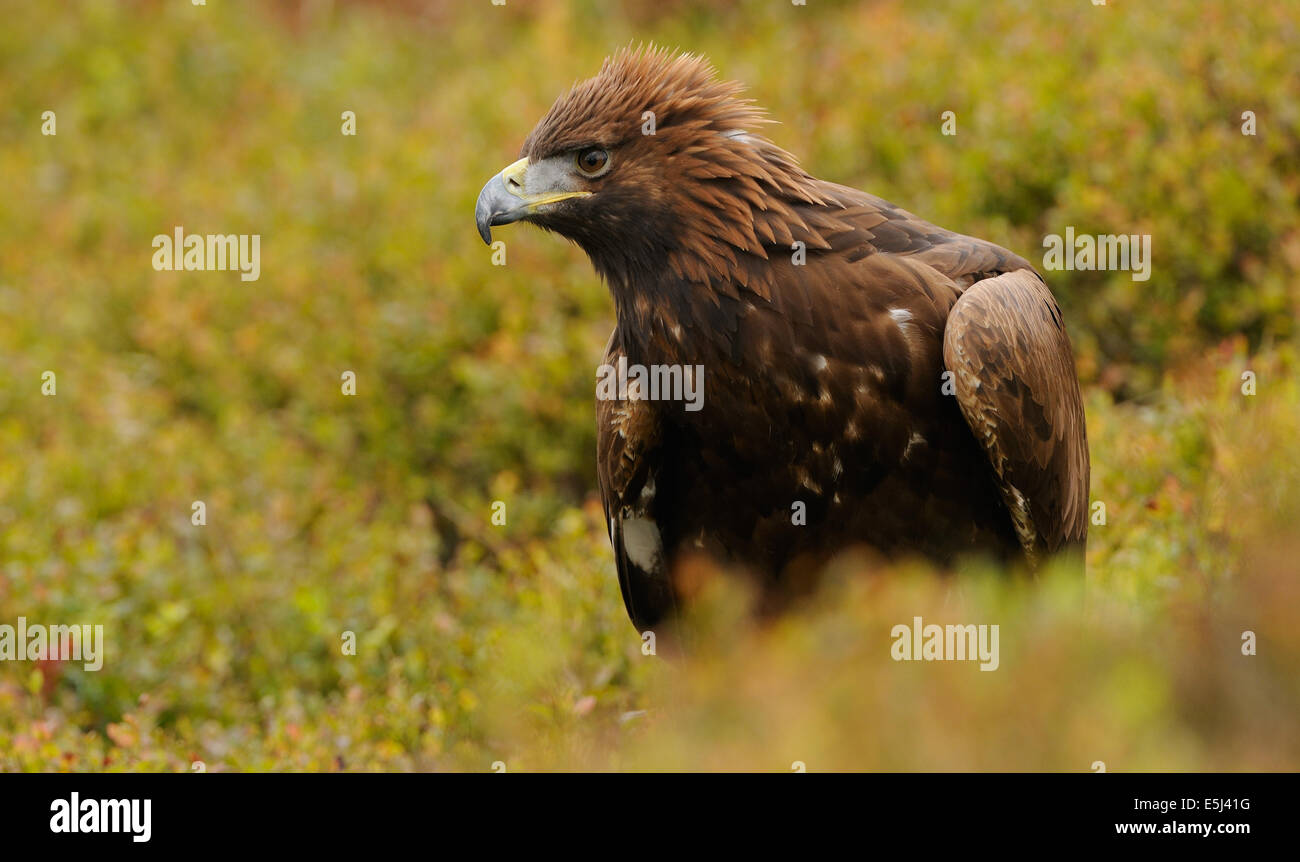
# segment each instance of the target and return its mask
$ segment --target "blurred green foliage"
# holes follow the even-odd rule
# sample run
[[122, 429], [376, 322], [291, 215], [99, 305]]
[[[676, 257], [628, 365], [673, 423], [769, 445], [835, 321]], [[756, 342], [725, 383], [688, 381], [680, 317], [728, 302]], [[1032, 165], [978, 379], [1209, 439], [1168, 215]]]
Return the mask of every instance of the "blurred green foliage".
[[[157, 2], [4, 3], [0, 46], [0, 336], [0, 622], [103, 623], [109, 652], [100, 673], [61, 663], [0, 662], [0, 769], [244, 769], [485, 769], [732, 768], [1061, 769], [1300, 769], [1295, 520], [1300, 397], [1291, 345], [1299, 293], [1297, 23], [1294, 3], [1081, 4], [661, 2], [209, 3]], [[994, 239], [1037, 262], [1044, 233], [1152, 233], [1156, 263], [1145, 284], [1122, 273], [1053, 273], [1088, 386], [1094, 500], [1107, 504], [1108, 524], [1092, 529], [1087, 613], [1066, 584], [1025, 585], [974, 570], [955, 582], [912, 568], [866, 576], [850, 558], [812, 606], [767, 628], [747, 622], [744, 590], [723, 575], [704, 573], [690, 660], [645, 656], [623, 612], [594, 489], [593, 373], [613, 320], [607, 295], [578, 251], [526, 227], [508, 231], [508, 267], [494, 267], [473, 228], [473, 198], [563, 88], [634, 39], [702, 51], [781, 121], [767, 131], [818, 176], [870, 190], [951, 229]], [[896, 664], [889, 659], [889, 627], [914, 616], [1002, 623], [1003, 668]], [[261, 233], [262, 275], [154, 272], [151, 239], [179, 224], [189, 233]], [[1240, 655], [1242, 630], [1259, 633], [1260, 656]], [[489, 524], [490, 501], [507, 502], [507, 527]], [[958, 135], [938, 134], [942, 111], [956, 111]], [[189, 523], [193, 500], [207, 503], [207, 527]], [[57, 112], [58, 135], [39, 134], [44, 110]], [[339, 134], [344, 110], [357, 112], [357, 136]], [[57, 396], [40, 395], [43, 371], [57, 372]], [[1243, 370], [1258, 374], [1258, 395], [1240, 393]], [[1244, 110], [1258, 115], [1258, 135], [1239, 133]], [[340, 393], [346, 370], [357, 373], [357, 396]], [[357, 656], [342, 655], [343, 632], [357, 634]]]

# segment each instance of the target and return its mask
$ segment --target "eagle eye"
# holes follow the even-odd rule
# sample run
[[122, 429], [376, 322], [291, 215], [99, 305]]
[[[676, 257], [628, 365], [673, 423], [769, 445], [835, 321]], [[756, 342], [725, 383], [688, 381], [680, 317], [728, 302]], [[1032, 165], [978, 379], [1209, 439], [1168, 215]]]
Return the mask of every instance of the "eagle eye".
[[607, 170], [610, 164], [610, 157], [607, 150], [597, 147], [588, 147], [578, 151], [576, 155], [576, 164], [579, 171], [589, 177], [595, 177], [603, 175]]

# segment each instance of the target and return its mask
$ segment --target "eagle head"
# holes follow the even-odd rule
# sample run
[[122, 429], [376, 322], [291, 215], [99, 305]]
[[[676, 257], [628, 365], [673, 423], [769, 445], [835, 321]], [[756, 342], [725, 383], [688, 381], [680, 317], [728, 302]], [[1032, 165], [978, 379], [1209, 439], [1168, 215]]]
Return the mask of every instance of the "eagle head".
[[809, 178], [789, 155], [753, 131], [766, 120], [737, 83], [718, 80], [712, 66], [701, 57], [652, 48], [627, 48], [607, 59], [598, 74], [562, 95], [528, 135], [518, 159], [487, 182], [477, 200], [476, 221], [480, 236], [491, 244], [491, 227], [524, 220], [567, 237], [584, 249], [602, 275], [618, 285], [635, 281], [638, 274], [702, 272], [708, 262], [733, 261], [737, 252], [761, 253], [764, 238], [755, 233], [752, 209], [764, 210], [784, 192], [809, 201], [815, 196], [803, 190]]

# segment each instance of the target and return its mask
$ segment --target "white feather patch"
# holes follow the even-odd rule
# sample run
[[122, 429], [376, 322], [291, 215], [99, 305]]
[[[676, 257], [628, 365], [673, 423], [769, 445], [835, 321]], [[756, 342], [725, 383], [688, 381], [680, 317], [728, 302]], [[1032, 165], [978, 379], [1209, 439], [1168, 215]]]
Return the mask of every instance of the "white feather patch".
[[643, 518], [628, 518], [622, 522], [622, 532], [623, 548], [629, 560], [639, 568], [649, 573], [658, 570], [662, 557], [663, 545], [659, 529], [653, 521]]
[[895, 322], [905, 339], [911, 341], [912, 337], [911, 329], [913, 316], [910, 310], [903, 308], [891, 308], [888, 313]]

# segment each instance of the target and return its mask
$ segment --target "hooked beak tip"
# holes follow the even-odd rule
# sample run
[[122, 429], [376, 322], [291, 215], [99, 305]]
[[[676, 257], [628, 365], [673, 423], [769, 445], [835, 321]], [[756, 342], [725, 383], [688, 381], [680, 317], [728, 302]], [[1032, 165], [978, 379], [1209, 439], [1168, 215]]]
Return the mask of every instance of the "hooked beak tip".
[[502, 174], [498, 174], [485, 184], [476, 202], [475, 217], [478, 233], [487, 245], [491, 246], [491, 226], [510, 223], [522, 217], [525, 211], [525, 205], [519, 196], [511, 193], [504, 182]]
[[476, 203], [475, 218], [477, 229], [480, 236], [487, 245], [491, 246], [491, 229], [496, 213], [495, 198], [491, 188], [495, 179], [489, 182], [482, 191]]

